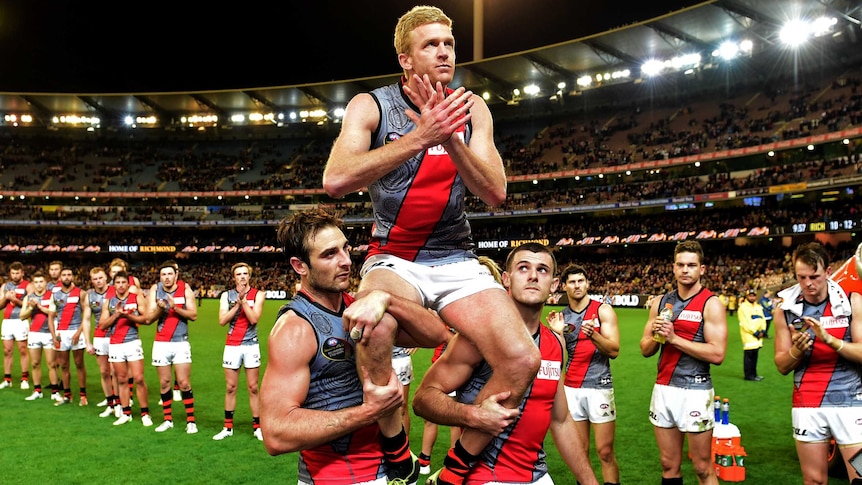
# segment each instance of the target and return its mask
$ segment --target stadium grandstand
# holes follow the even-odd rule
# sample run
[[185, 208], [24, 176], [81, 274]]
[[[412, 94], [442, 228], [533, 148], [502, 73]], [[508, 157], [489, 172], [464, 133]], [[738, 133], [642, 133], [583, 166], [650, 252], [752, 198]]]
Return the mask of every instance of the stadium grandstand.
[[[535, 240], [557, 247], [560, 260], [586, 262], [596, 281], [593, 289], [608, 295], [659, 293], [671, 270], [652, 261], [667, 260], [671, 242], [696, 238], [706, 245], [712, 287], [738, 292], [749, 285], [775, 288], [790, 278], [784, 255], [796, 244], [816, 238], [827, 244], [838, 261], [853, 253], [862, 221], [859, 211], [862, 186], [862, 58], [859, 1], [798, 1], [793, 24], [782, 0], [716, 0], [586, 38], [457, 66], [455, 82], [483, 95], [494, 115], [496, 140], [509, 176], [509, 195], [501, 207], [487, 207], [475, 197], [468, 197], [468, 211], [478, 252], [499, 258], [520, 241]], [[291, 211], [322, 204], [343, 214], [357, 258], [361, 258], [373, 221], [367, 194], [359, 192], [335, 201], [321, 187], [322, 171], [347, 101], [354, 95], [397, 80], [394, 74], [371, 78], [251, 90], [169, 93], [0, 93], [0, 258], [4, 265], [19, 259], [32, 269], [58, 257], [81, 266], [81, 282], [87, 267], [121, 257], [130, 261], [146, 284], [156, 280], [152, 266], [169, 257], [181, 260], [188, 279], [213, 294], [230, 280], [225, 262], [247, 260], [260, 267], [261, 286], [290, 296], [291, 273], [274, 245], [276, 223]]]

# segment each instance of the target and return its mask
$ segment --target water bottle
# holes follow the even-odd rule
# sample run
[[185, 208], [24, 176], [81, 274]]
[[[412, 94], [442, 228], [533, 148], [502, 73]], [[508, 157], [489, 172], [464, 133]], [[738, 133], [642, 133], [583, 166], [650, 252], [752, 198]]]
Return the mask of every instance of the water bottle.
[[720, 423], [721, 421], [721, 400], [720, 396], [716, 395], [714, 399], [714, 420], [716, 424]]
[[[665, 303], [665, 307], [661, 311], [657, 317], [667, 322], [671, 322], [673, 318], [673, 305], [670, 303]], [[665, 344], [666, 340], [664, 336], [655, 332], [652, 339], [661, 344]]]
[[728, 398], [724, 398], [721, 407], [721, 424], [729, 424], [729, 415], [730, 407]]

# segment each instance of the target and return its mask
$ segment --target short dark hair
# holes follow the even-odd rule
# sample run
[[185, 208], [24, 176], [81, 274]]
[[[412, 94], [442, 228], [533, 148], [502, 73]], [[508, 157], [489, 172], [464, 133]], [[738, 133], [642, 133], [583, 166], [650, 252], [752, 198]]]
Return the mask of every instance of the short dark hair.
[[580, 265], [576, 264], [571, 264], [566, 267], [563, 270], [560, 277], [560, 284], [565, 284], [567, 281], [569, 276], [573, 275], [582, 274], [584, 275], [585, 279], [589, 280], [587, 273], [584, 267]]
[[704, 264], [704, 253], [701, 244], [697, 241], [684, 241], [676, 245], [674, 252], [674, 261], [678, 254], [685, 252], [693, 253], [697, 255], [699, 260], [700, 264]]
[[341, 229], [343, 223], [341, 219], [321, 208], [315, 208], [307, 210], [295, 212], [281, 220], [277, 229], [277, 242], [282, 248], [287, 258], [296, 257], [310, 266], [309, 249], [309, 242], [320, 230], [330, 227]]
[[169, 268], [173, 269], [176, 272], [178, 272], [178, 264], [173, 260], [168, 260], [164, 262], [157, 268], [160, 273], [162, 269]]
[[552, 264], [552, 270], [555, 275], [557, 268], [556, 259], [552, 251], [545, 245], [534, 242], [527, 242], [529, 243], [524, 243], [518, 246], [509, 253], [506, 260], [505, 267], [506, 271], [511, 271], [511, 266], [514, 260], [514, 256], [517, 252], [524, 251], [535, 253], [545, 253], [551, 256]]
[[820, 265], [825, 269], [829, 266], [831, 262], [830, 257], [824, 246], [817, 242], [812, 242], [808, 243], [802, 244], [795, 249], [792, 255], [792, 261], [795, 265], [796, 262], [801, 262], [815, 269]]

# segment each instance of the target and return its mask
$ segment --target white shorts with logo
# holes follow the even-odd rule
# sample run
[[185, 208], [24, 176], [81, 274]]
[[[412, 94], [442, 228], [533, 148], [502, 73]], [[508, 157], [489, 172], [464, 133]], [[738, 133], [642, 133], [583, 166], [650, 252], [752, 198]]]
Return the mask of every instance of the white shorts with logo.
[[80, 350], [86, 348], [83, 332], [80, 333], [76, 342], [72, 341], [73, 336], [79, 330], [59, 330], [58, 334], [60, 337], [60, 345], [58, 349], [60, 351]]
[[109, 344], [109, 362], [130, 362], [142, 360], [144, 359], [142, 344], [140, 338], [132, 341], [116, 344]]
[[178, 342], [167, 342], [157, 341], [153, 343], [152, 352], [152, 365], [157, 367], [168, 366], [174, 364], [186, 364], [192, 362], [190, 343], [188, 341]]
[[105, 356], [109, 355], [110, 337], [93, 337], [93, 344], [96, 356]]
[[366, 260], [361, 271], [363, 277], [372, 271], [380, 269], [393, 271], [413, 287], [423, 298], [423, 306], [439, 311], [447, 305], [451, 303], [487, 289], [504, 289], [496, 281], [487, 268], [474, 259], [435, 266], [428, 266], [405, 260], [395, 256], [384, 254], [377, 254]]
[[714, 428], [714, 389], [686, 389], [677, 387], [655, 384], [653, 390], [650, 404], [649, 417], [651, 423], [656, 427], [667, 428], [677, 427], [683, 433], [696, 433], [710, 430]]
[[223, 368], [237, 370], [243, 366], [247, 369], [259, 368], [261, 364], [260, 349], [258, 343], [250, 345], [235, 345], [225, 346], [223, 353]]
[[816, 408], [792, 408], [792, 425], [794, 429], [794, 437], [797, 441], [809, 443], [827, 442], [832, 437], [839, 446], [848, 446], [862, 444], [862, 407], [818, 407]]
[[28, 336], [28, 348], [33, 349], [53, 349], [53, 340], [51, 334], [48, 332], [30, 332]]
[[29, 326], [27, 321], [19, 319], [4, 319], [0, 328], [0, 339], [5, 340], [28, 341]]
[[614, 389], [578, 388], [564, 386], [564, 390], [566, 395], [569, 410], [572, 417], [575, 421], [587, 421], [598, 424], [616, 421], [616, 415]]
[[398, 377], [399, 382], [403, 385], [409, 385], [413, 379], [413, 369], [412, 360], [410, 355], [403, 355], [393, 358], [392, 363], [393, 367]]

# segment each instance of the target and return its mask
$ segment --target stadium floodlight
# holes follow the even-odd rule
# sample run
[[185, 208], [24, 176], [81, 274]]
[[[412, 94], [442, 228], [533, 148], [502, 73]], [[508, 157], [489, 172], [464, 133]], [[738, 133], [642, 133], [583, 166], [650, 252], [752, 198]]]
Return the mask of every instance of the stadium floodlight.
[[813, 36], [818, 37], [828, 34], [832, 31], [833, 27], [837, 24], [837, 19], [833, 17], [819, 17], [810, 23], [810, 30]]
[[641, 69], [642, 73], [647, 76], [654, 76], [660, 73], [664, 66], [662, 62], [654, 59], [650, 59], [642, 64]]
[[591, 77], [587, 75], [588, 76], [583, 76], [579, 77], [576, 81], [578, 85], [578, 86], [584, 87], [589, 87], [592, 83], [592, 79]]
[[739, 52], [739, 46], [736, 42], [727, 41], [722, 43], [716, 51], [712, 54], [725, 60], [731, 60], [737, 56]]
[[333, 114], [336, 118], [341, 118], [343, 117], [345, 113], [345, 109], [341, 107], [339, 107], [334, 109]]
[[134, 119], [132, 116], [128, 115], [124, 117], [124, 124], [128, 126], [132, 126], [134, 123]]
[[528, 95], [534, 96], [540, 93], [540, 89], [536, 84], [531, 84], [524, 87], [524, 93]]
[[811, 27], [807, 22], [798, 19], [790, 21], [783, 26], [779, 33], [779, 38], [782, 42], [791, 47], [797, 47], [805, 42], [811, 35]]

